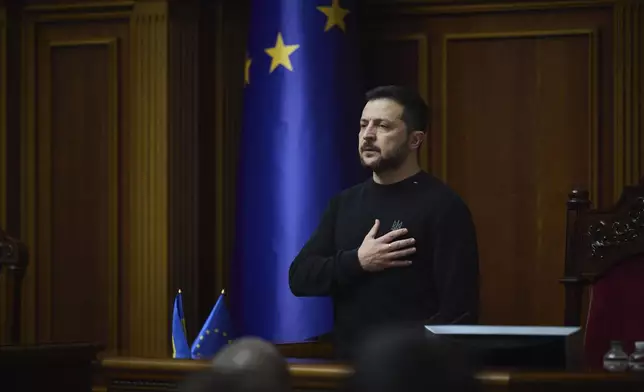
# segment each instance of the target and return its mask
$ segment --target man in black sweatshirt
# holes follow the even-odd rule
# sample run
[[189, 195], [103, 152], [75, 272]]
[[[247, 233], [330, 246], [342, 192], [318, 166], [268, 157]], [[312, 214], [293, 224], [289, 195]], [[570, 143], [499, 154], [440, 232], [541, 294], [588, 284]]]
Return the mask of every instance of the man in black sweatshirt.
[[370, 91], [361, 117], [358, 149], [362, 165], [373, 170], [372, 178], [343, 191], [332, 199], [316, 230], [291, 264], [289, 275], [290, 290], [297, 296], [331, 296], [334, 304], [334, 332], [337, 354], [341, 357], [351, 357], [351, 350], [370, 329], [393, 323], [418, 324], [473, 324], [478, 322], [479, 270], [476, 234], [470, 211], [462, 199], [439, 179], [421, 170], [418, 164], [418, 151], [424, 139], [429, 110], [422, 98], [412, 91], [399, 86], [384, 86]]

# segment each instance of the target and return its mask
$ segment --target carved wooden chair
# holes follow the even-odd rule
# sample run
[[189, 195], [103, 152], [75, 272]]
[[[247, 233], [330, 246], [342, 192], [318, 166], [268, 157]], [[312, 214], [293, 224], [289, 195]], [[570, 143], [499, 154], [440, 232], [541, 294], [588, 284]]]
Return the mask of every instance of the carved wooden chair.
[[[612, 340], [622, 341], [626, 352], [633, 352], [634, 341], [644, 341], [644, 177], [638, 185], [625, 187], [619, 200], [613, 208], [606, 210], [592, 209], [587, 191], [575, 190], [569, 196], [567, 212], [567, 237], [565, 261], [565, 275], [562, 281], [565, 287], [565, 324], [569, 326], [582, 326], [584, 330], [584, 364], [590, 368], [601, 368], [603, 355], [608, 351]], [[588, 302], [584, 303], [584, 291], [588, 287]], [[587, 307], [587, 315], [584, 320], [583, 313]]]
[[0, 326], [0, 330], [3, 336], [0, 336], [0, 342], [16, 344], [20, 342], [20, 328], [21, 288], [22, 280], [25, 274], [28, 261], [28, 255], [26, 246], [21, 242], [9, 236], [0, 228], [0, 274], [5, 275], [4, 284], [5, 291], [0, 297], [5, 312], [0, 312], [0, 316], [4, 313], [5, 317]]

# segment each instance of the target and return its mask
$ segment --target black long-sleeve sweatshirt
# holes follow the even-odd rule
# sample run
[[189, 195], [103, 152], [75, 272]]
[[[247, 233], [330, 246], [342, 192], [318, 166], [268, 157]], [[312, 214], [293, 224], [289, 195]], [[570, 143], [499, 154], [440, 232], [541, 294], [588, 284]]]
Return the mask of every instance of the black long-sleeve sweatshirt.
[[[334, 334], [337, 352], [340, 357], [348, 356], [353, 346], [370, 328], [397, 322], [443, 324], [453, 323], [473, 324], [478, 321], [479, 273], [476, 233], [469, 209], [460, 197], [441, 181], [430, 174], [422, 171], [396, 184], [382, 185], [370, 179], [344, 191], [332, 199], [317, 229], [292, 262], [289, 273], [290, 290], [297, 296], [331, 296], [334, 304]], [[416, 249], [414, 256], [404, 258], [413, 261], [410, 266], [390, 268], [380, 272], [368, 272], [363, 270], [358, 259], [357, 251], [366, 235], [374, 224], [376, 218], [381, 221], [376, 238], [392, 230], [403, 227], [408, 229], [408, 234], [401, 238], [414, 237]]]

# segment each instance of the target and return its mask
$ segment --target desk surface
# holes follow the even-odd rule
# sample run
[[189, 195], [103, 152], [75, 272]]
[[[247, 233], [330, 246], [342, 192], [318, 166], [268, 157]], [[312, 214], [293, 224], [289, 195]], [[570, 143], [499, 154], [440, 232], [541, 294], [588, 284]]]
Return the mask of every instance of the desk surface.
[[[573, 372], [557, 371], [518, 371], [498, 369], [482, 370], [477, 376], [483, 386], [483, 391], [545, 391], [549, 392], [566, 391], [602, 392], [607, 391], [644, 391], [644, 373]], [[137, 390], [137, 384], [143, 390], [150, 390], [151, 385], [172, 389], [174, 384], [193, 372], [204, 371], [211, 367], [208, 361], [111, 357], [102, 359], [100, 367], [103, 373], [102, 385], [96, 390], [111, 391], [123, 390], [118, 385], [128, 385], [127, 391]], [[350, 365], [322, 360], [292, 359], [289, 363], [294, 385], [299, 390], [336, 390], [352, 372]]]

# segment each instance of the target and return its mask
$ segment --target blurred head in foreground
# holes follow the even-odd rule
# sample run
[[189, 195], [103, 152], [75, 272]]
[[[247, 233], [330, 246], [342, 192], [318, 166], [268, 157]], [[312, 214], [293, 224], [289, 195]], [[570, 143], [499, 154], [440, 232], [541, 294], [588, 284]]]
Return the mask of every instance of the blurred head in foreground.
[[479, 385], [474, 376], [474, 368], [468, 361], [464, 353], [455, 346], [425, 332], [423, 328], [407, 327], [386, 327], [369, 334], [359, 347], [354, 363], [355, 372], [348, 383], [348, 389], [353, 392], [391, 392], [395, 391], [416, 392], [478, 391]]
[[183, 392], [215, 392], [219, 391], [234, 392], [287, 392], [291, 391], [289, 370], [287, 362], [273, 344], [258, 338], [249, 337], [239, 339], [230, 345], [223, 348], [212, 360], [212, 368], [193, 377], [181, 386]]

